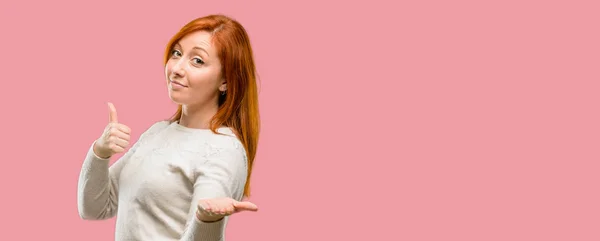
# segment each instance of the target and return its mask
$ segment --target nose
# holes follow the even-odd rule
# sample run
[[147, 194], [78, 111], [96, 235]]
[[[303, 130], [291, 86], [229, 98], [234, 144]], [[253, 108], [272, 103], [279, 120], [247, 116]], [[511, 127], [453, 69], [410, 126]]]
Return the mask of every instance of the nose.
[[182, 62], [182, 58], [177, 60], [176, 61], [171, 68], [171, 73], [178, 77], [183, 77], [185, 74], [185, 69]]

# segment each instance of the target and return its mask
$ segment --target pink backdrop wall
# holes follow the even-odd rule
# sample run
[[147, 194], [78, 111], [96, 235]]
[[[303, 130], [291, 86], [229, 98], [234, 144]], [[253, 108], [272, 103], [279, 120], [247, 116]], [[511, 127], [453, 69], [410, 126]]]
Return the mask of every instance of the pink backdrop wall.
[[213, 13], [224, 13], [241, 21], [251, 36], [258, 65], [263, 130], [254, 174], [252, 199], [260, 208], [260, 212], [236, 214], [231, 220], [227, 234], [230, 240], [599, 240], [598, 152], [599, 142], [599, 6], [591, 1], [427, 1], [398, 2], [386, 1], [303, 1], [183, 1], [158, 3], [115, 1], [3, 1], [0, 5], [0, 54], [2, 129], [0, 136], [3, 162], [0, 173], [2, 240], [113, 240], [114, 219], [98, 222], [80, 220], [77, 212], [76, 189], [81, 162], [90, 143], [99, 136], [109, 117], [105, 101], [114, 102], [121, 122], [131, 126], [134, 139], [154, 121], [169, 117], [175, 110], [167, 95], [161, 62], [165, 43], [182, 25], [193, 18]]

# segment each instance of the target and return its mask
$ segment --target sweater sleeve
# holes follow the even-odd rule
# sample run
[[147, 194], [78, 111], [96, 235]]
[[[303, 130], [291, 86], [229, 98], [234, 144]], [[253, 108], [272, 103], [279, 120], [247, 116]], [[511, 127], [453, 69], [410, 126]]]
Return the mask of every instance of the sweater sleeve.
[[79, 214], [82, 219], [91, 220], [99, 220], [108, 219], [114, 217], [118, 208], [118, 195], [119, 185], [118, 181], [122, 169], [126, 164], [142, 142], [153, 132], [161, 122], [157, 122], [140, 135], [138, 141], [119, 159], [109, 166], [109, 162], [110, 158], [101, 158], [96, 155], [93, 150], [94, 143], [89, 147], [80, 172], [78, 183], [77, 197]]
[[238, 146], [236, 148], [226, 149], [208, 158], [207, 164], [198, 170], [198, 175], [195, 180], [193, 198], [190, 208], [187, 226], [185, 231], [182, 236], [181, 241], [223, 241], [224, 237], [226, 224], [229, 217], [225, 217], [218, 221], [209, 223], [199, 220], [195, 214], [199, 200], [204, 199], [227, 197], [241, 201], [246, 180], [247, 170], [247, 161], [243, 149]]

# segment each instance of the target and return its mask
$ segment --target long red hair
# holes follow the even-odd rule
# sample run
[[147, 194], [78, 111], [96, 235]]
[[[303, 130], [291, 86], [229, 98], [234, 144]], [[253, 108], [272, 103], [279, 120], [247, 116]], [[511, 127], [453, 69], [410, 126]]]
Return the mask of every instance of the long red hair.
[[[250, 178], [256, 153], [260, 127], [256, 70], [253, 54], [248, 35], [243, 26], [235, 20], [223, 15], [210, 15], [193, 20], [185, 25], [172, 37], [167, 46], [164, 58], [165, 66], [169, 59], [174, 46], [179, 40], [188, 34], [201, 30], [211, 32], [213, 43], [217, 50], [222, 66], [223, 76], [227, 83], [227, 91], [225, 95], [219, 95], [218, 103], [219, 107], [217, 113], [212, 117], [210, 129], [215, 133], [217, 128], [224, 125], [233, 129], [236, 135], [243, 145], [247, 154], [248, 166], [247, 180], [244, 190], [244, 196], [250, 197]], [[182, 114], [181, 104], [170, 121], [178, 121]]]

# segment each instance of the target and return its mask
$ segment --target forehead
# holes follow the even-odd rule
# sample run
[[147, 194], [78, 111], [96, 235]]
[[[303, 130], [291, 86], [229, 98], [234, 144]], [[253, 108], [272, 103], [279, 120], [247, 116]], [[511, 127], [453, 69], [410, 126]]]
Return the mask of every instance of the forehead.
[[186, 49], [190, 49], [196, 47], [201, 47], [207, 50], [208, 51], [212, 49], [213, 47], [212, 40], [212, 36], [209, 32], [205, 31], [197, 31], [189, 34], [180, 39], [177, 43], [178, 44], [183, 48]]

